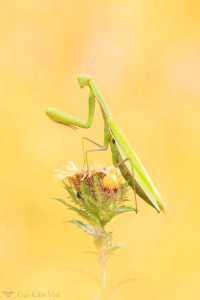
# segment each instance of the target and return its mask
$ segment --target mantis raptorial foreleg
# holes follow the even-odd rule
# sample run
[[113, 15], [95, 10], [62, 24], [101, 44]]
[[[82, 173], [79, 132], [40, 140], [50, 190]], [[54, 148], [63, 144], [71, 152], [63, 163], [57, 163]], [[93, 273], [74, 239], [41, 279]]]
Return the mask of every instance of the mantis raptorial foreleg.
[[74, 129], [78, 128], [76, 127], [85, 128], [90, 128], [92, 125], [94, 116], [95, 104], [95, 98], [94, 93], [90, 92], [90, 94], [88, 102], [89, 109], [88, 112], [88, 116], [86, 121], [83, 121], [75, 117], [71, 116], [67, 114], [51, 108], [48, 108], [46, 111], [47, 115], [54, 121], [61, 124], [68, 126]]

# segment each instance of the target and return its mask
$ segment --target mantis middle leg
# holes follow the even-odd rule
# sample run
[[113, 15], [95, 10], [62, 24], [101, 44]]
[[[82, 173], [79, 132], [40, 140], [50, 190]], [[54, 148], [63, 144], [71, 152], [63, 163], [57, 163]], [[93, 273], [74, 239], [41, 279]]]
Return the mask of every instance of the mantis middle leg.
[[[110, 139], [110, 134], [108, 126], [106, 122], [105, 121], [104, 128], [104, 141], [103, 145], [100, 144], [93, 140], [86, 137], [82, 137], [83, 152], [84, 158], [84, 166], [86, 162], [87, 169], [89, 169], [88, 154], [89, 152], [102, 151], [106, 151], [108, 148], [109, 143]], [[99, 148], [85, 150], [85, 143], [84, 145], [85, 140], [86, 140], [93, 144], [97, 146]]]

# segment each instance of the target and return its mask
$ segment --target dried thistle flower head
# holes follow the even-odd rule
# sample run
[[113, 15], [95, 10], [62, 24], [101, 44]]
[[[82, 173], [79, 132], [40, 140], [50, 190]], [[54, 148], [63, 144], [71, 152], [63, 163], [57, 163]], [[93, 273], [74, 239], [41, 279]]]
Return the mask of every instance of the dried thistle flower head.
[[64, 187], [68, 192], [72, 205], [65, 201], [58, 199], [72, 210], [76, 212], [90, 224], [90, 225], [103, 227], [115, 216], [126, 212], [136, 210], [132, 207], [126, 205], [127, 199], [128, 186], [126, 182], [124, 183], [118, 169], [113, 166], [106, 168], [99, 165], [92, 166], [89, 171], [85, 169], [77, 167], [74, 163], [68, 162], [64, 169], [65, 170], [56, 170], [60, 172], [59, 179], [63, 179]]
[[86, 223], [78, 219], [69, 220], [68, 222], [75, 224], [93, 237], [98, 257], [101, 277], [103, 299], [105, 299], [105, 288], [106, 276], [105, 267], [107, 262], [116, 250], [120, 248], [121, 245], [112, 241], [112, 232], [107, 232], [105, 229], [105, 225], [114, 217], [125, 212], [136, 211], [132, 206], [127, 205], [128, 197], [127, 199], [128, 184], [122, 180], [121, 174], [117, 167], [111, 166], [106, 168], [96, 164], [88, 170], [78, 167], [72, 162], [68, 162], [64, 169], [65, 170], [57, 170], [58, 174], [56, 179], [61, 179], [68, 194], [68, 200], [54, 198], [59, 201], [69, 209], [75, 212], [86, 221]]

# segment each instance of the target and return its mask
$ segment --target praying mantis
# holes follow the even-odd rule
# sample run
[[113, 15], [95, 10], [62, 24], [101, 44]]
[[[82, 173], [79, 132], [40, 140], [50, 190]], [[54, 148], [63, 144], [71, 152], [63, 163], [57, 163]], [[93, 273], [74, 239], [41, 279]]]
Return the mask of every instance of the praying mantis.
[[[134, 190], [135, 196], [138, 195], [147, 203], [153, 207], [158, 212], [165, 212], [164, 203], [162, 198], [145, 169], [122, 130], [112, 116], [112, 114], [105, 101], [102, 95], [91, 76], [86, 74], [80, 74], [77, 79], [81, 88], [88, 87], [90, 92], [88, 102], [89, 107], [87, 120], [83, 121], [77, 118], [52, 108], [47, 108], [46, 113], [50, 119], [58, 123], [66, 125], [74, 129], [78, 127], [87, 129], [91, 127], [94, 119], [95, 101], [99, 103], [104, 121], [104, 140], [102, 145], [86, 137], [83, 137], [83, 146], [85, 139], [99, 148], [84, 151], [84, 159], [88, 167], [88, 152], [107, 150], [110, 144], [112, 155], [113, 164], [119, 168], [122, 175], [128, 183], [130, 187]], [[137, 211], [137, 200], [136, 202], [136, 213]]]

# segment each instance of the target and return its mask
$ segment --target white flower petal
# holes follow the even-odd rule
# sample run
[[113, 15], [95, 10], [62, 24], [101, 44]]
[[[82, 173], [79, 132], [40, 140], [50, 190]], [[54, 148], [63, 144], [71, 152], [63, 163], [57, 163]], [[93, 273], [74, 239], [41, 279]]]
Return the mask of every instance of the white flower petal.
[[54, 175], [56, 180], [62, 180], [66, 179], [67, 176], [63, 174], [56, 174]]

